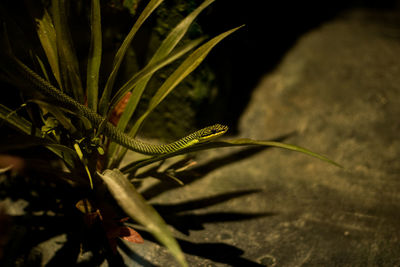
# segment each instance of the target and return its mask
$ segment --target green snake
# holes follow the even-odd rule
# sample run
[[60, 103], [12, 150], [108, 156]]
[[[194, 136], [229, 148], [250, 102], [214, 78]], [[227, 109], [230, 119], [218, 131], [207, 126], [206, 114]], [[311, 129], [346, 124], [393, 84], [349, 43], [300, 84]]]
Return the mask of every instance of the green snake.
[[[129, 149], [143, 154], [152, 155], [158, 155], [175, 152], [201, 142], [205, 142], [222, 135], [228, 130], [228, 127], [220, 124], [217, 124], [203, 128], [172, 143], [159, 145], [157, 144], [149, 144], [133, 138], [117, 128], [109, 122], [106, 122], [103, 131], [104, 135], [111, 139], [113, 141]], [[94, 125], [98, 126], [106, 120], [106, 119], [86, 106], [81, 104], [52, 85], [46, 80], [32, 70], [17, 58], [13, 57], [14, 62], [19, 71], [31, 81], [42, 93], [51, 97], [65, 105], [66, 105], [75, 109], [77, 113], [85, 117]]]

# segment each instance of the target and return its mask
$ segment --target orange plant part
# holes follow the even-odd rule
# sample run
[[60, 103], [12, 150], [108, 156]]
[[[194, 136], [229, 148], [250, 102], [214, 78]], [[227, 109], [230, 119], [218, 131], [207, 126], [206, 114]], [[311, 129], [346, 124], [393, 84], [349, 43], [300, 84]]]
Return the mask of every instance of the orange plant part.
[[125, 95], [115, 107], [109, 119], [109, 120], [112, 124], [116, 126], [117, 125], [120, 118], [125, 109], [130, 97], [132, 93], [131, 92], [127, 92]]

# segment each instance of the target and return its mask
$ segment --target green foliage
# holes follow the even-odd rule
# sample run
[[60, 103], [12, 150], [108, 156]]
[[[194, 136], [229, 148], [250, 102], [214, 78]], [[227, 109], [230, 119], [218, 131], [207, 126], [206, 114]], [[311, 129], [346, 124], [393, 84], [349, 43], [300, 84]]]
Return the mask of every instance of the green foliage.
[[[25, 141], [18, 144], [2, 147], [2, 152], [15, 147], [43, 146], [56, 155], [65, 165], [73, 175], [81, 178], [68, 178], [80, 187], [90, 190], [101, 190], [102, 180], [107, 186], [109, 191], [122, 209], [135, 221], [143, 225], [157, 240], [168, 248], [181, 266], [187, 266], [182, 252], [167, 225], [160, 216], [137, 191], [124, 174], [134, 175], [137, 170], [155, 162], [161, 162], [168, 158], [201, 150], [219, 147], [253, 145], [279, 147], [307, 154], [336, 165], [333, 161], [303, 148], [278, 142], [245, 139], [218, 141], [197, 144], [175, 152], [157, 155], [129, 163], [118, 170], [127, 149], [108, 138], [103, 131], [108, 120], [116, 120], [116, 128], [132, 137], [136, 136], [142, 124], [148, 117], [182, 80], [195, 70], [213, 48], [213, 47], [241, 27], [233, 28], [203, 43], [203, 38], [178, 46], [196, 17], [215, 0], [206, 0], [171, 30], [145, 67], [135, 73], [118, 88], [116, 81], [120, 67], [128, 49], [141, 27], [163, 0], [151, 0], [140, 14], [115, 55], [108, 77], [101, 77], [100, 73], [103, 53], [102, 46], [101, 7], [99, 0], [92, 0], [89, 14], [90, 42], [86, 65], [86, 77], [81, 74], [79, 62], [82, 60], [76, 54], [68, 22], [68, 2], [63, 0], [52, 0], [50, 9], [42, 8], [41, 17], [35, 17], [37, 34], [41, 47], [40, 51], [33, 52], [33, 63], [40, 66], [41, 72], [49, 83], [57, 83], [57, 88], [104, 117], [103, 122], [97, 125], [68, 106], [63, 107], [54, 103], [51, 97], [38, 97], [37, 91], [20, 83], [18, 74], [12, 72], [5, 63], [1, 65], [5, 74], [25, 96], [29, 100], [15, 111], [0, 103], [0, 119], [27, 136]], [[186, 57], [157, 90], [150, 100], [147, 110], [132, 122], [132, 128], [128, 127], [151, 77], [160, 69], [185, 56]], [[30, 114], [39, 114], [40, 121], [30, 116], [23, 116], [19, 110], [26, 110]], [[125, 1], [134, 5], [132, 12], [136, 12], [136, 1]], [[19, 56], [7, 53], [6, 57], [9, 60]], [[125, 97], [130, 95], [126, 105], [120, 106]], [[86, 89], [82, 85], [82, 81], [86, 81]], [[100, 88], [100, 84], [105, 84], [104, 88]]]
[[86, 92], [88, 107], [96, 111], [98, 103], [98, 93], [99, 89], [98, 85], [99, 81], [99, 72], [101, 63], [102, 45], [101, 22], [100, 5], [100, 1], [92, 0], [91, 17], [91, 37], [90, 48], [88, 57], [87, 76], [87, 87]]
[[102, 174], [99, 175], [107, 185], [112, 194], [120, 205], [129, 216], [137, 221], [147, 228], [156, 238], [168, 248], [182, 266], [187, 266], [185, 259], [176, 240], [172, 236], [169, 229], [164, 221], [154, 208], [146, 202], [144, 198], [138, 193], [130, 181], [118, 170], [114, 169], [115, 170], [107, 170]]

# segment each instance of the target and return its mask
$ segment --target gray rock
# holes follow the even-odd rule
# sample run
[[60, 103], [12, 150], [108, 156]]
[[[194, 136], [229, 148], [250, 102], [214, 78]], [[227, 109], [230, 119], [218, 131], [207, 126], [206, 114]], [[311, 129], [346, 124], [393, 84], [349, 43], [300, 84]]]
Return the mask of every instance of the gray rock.
[[[169, 222], [173, 224], [171, 213], [188, 228], [176, 232], [191, 266], [400, 266], [399, 196], [400, 150], [399, 132], [400, 128], [400, 27], [399, 14], [370, 12], [366, 10], [353, 10], [304, 35], [284, 58], [278, 68], [264, 77], [256, 89], [240, 123], [241, 136], [259, 139], [273, 139], [291, 132], [296, 132], [283, 142], [299, 145], [327, 156], [343, 165], [341, 169], [302, 154], [275, 148], [261, 151], [227, 149], [215, 150], [199, 155], [199, 163], [183, 176], [187, 186], [168, 191], [149, 189], [143, 191], [144, 195], [152, 198], [153, 203], [164, 205], [165, 210], [157, 206]], [[143, 246], [135, 245], [131, 248], [142, 261], [140, 266], [150, 266], [150, 261], [158, 266], [176, 266], [172, 258], [163, 248], [148, 242]], [[191, 204], [192, 210], [177, 210], [179, 203]]]

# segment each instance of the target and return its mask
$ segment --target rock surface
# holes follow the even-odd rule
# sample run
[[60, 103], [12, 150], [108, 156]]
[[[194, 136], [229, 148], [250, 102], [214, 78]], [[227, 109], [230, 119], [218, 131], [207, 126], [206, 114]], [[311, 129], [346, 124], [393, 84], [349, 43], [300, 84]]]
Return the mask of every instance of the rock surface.
[[[302, 146], [327, 156], [343, 165], [341, 169], [302, 154], [278, 149], [213, 150], [199, 156], [198, 164], [178, 175], [188, 186], [178, 188], [173, 182], [153, 185], [143, 191], [175, 229], [190, 266], [400, 266], [400, 206], [399, 202], [400, 182], [400, 143], [399, 139], [400, 123], [400, 15], [390, 12], [377, 13], [366, 10], [352, 10], [302, 36], [274, 72], [267, 74], [254, 92], [250, 103], [240, 122], [240, 136], [258, 139], [272, 139], [294, 132], [285, 142]], [[126, 246], [123, 253], [132, 255], [133, 261], [129, 266], [177, 266], [165, 249], [147, 240], [144, 245], [134, 245], [131, 252]]]

